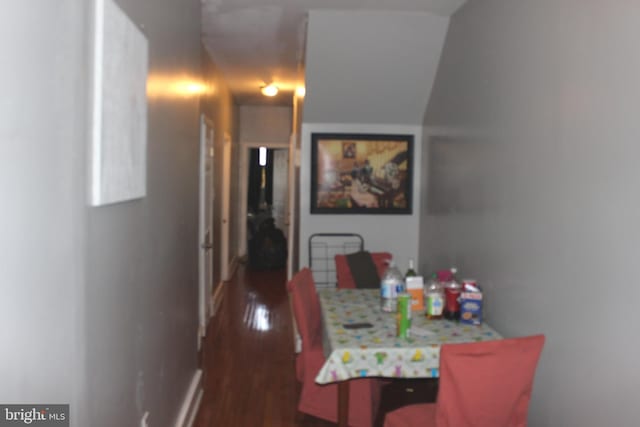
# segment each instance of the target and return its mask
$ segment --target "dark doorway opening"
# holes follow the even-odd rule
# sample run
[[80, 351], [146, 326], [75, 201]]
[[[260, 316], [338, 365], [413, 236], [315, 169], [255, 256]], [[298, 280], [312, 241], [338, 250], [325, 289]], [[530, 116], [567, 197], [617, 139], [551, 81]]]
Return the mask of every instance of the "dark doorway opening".
[[[249, 158], [249, 170], [247, 200], [247, 228], [249, 264], [254, 269], [274, 269], [286, 267], [287, 251], [287, 241], [282, 229], [282, 203], [274, 203], [274, 175], [286, 173], [286, 169], [274, 172], [275, 156], [276, 151], [283, 153], [283, 150], [270, 149], [263, 147], [250, 149]], [[283, 191], [283, 188], [276, 188], [275, 191]], [[275, 208], [279, 212], [274, 212]]]

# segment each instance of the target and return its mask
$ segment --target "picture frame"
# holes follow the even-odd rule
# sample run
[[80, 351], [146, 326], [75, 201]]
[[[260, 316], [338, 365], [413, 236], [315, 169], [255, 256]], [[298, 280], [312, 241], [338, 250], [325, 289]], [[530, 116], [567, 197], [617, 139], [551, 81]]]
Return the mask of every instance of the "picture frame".
[[311, 214], [412, 214], [413, 166], [414, 135], [354, 133], [311, 133]]
[[146, 88], [148, 75], [149, 43], [145, 34], [113, 0], [96, 0], [94, 12], [92, 100], [92, 126], [89, 170], [91, 174], [88, 203], [92, 206], [101, 206], [143, 198], [147, 191], [147, 127], [148, 113]]

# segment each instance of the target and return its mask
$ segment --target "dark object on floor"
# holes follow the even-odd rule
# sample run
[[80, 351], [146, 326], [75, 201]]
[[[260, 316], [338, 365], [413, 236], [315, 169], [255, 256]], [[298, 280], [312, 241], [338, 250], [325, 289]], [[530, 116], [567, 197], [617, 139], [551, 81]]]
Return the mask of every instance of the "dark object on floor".
[[267, 218], [261, 223], [257, 232], [253, 238], [249, 241], [249, 261], [251, 269], [260, 270], [277, 269], [286, 267], [287, 257], [287, 242], [283, 232], [275, 226], [275, 222], [273, 218]]

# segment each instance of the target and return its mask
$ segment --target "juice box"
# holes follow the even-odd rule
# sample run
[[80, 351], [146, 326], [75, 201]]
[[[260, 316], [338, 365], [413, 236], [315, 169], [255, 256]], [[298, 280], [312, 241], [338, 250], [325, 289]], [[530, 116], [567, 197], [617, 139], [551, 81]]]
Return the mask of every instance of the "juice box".
[[420, 311], [425, 309], [424, 300], [424, 282], [422, 276], [414, 276], [412, 277], [407, 277], [405, 281], [407, 293], [411, 294], [411, 311]]

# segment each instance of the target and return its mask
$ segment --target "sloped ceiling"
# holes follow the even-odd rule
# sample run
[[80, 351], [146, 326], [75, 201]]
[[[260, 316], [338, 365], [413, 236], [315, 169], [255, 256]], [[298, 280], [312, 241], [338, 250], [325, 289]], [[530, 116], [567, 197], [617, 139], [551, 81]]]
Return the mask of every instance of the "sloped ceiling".
[[[268, 102], [289, 103], [299, 78], [298, 70], [304, 54], [307, 13], [311, 10], [330, 10], [339, 13], [378, 11], [382, 13], [398, 11], [413, 13], [427, 12], [446, 17], [452, 15], [466, 0], [202, 0], [202, 36], [204, 45], [221, 71], [238, 104], [252, 104]], [[282, 87], [282, 95], [271, 101], [259, 95], [259, 86], [272, 81]]]
[[306, 92], [304, 112], [304, 121], [314, 123], [373, 123], [421, 125], [437, 69], [449, 21], [448, 17], [418, 12], [340, 11], [309, 11], [309, 18], [306, 51]]

